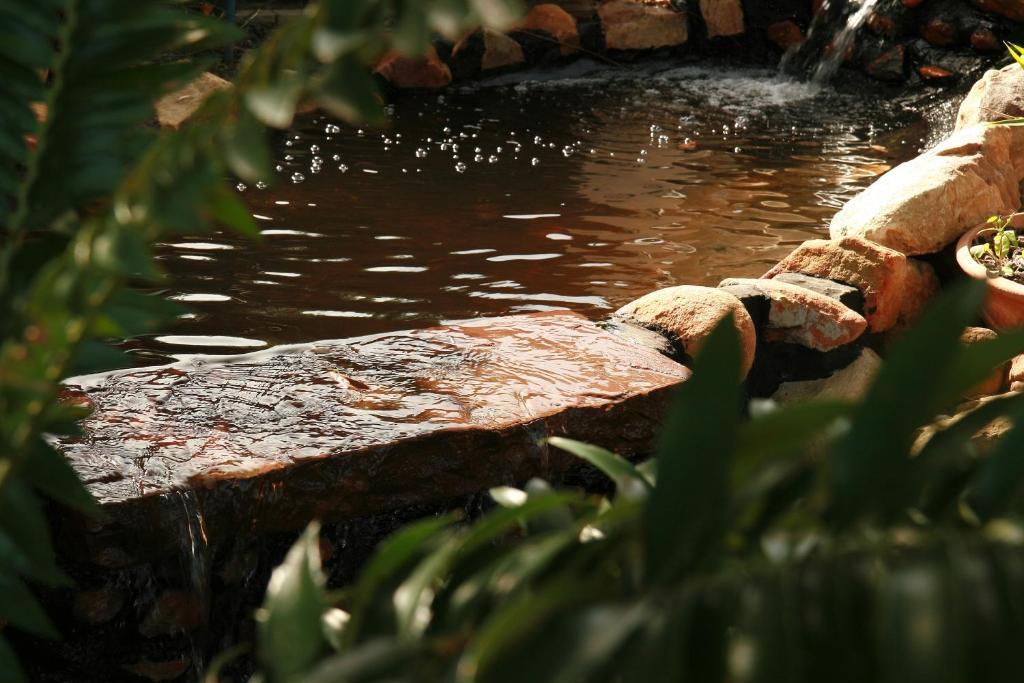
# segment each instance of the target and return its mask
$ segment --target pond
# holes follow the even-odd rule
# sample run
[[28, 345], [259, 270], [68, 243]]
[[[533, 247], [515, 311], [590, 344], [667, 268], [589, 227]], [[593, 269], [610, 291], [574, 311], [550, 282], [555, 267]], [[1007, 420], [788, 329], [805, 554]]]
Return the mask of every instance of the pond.
[[804, 239], [825, 235], [828, 220], [847, 199], [895, 164], [917, 154], [929, 132], [924, 118], [883, 98], [838, 93], [782, 78], [769, 71], [647, 65], [615, 68], [584, 62], [522, 82], [501, 78], [441, 94], [406, 96], [390, 107], [394, 124], [386, 131], [356, 130], [317, 114], [307, 116], [275, 142], [278, 181], [269, 188], [238, 185], [264, 236], [258, 244], [231, 234], [184, 235], [160, 245], [157, 252], [171, 276], [167, 296], [185, 302], [192, 311], [162, 333], [128, 343], [143, 363], [178, 354], [243, 352], [274, 344], [343, 337], [431, 325], [445, 320], [568, 307], [596, 319], [652, 289], [683, 283], [714, 285], [727, 276], [758, 276]]

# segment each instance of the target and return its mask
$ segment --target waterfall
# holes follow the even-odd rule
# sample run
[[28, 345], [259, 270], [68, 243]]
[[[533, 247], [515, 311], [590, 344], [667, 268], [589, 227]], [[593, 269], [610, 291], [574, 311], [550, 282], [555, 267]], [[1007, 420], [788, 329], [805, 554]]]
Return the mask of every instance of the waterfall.
[[822, 85], [830, 81], [842, 65], [849, 50], [853, 45], [858, 31], [870, 17], [879, 0], [824, 0], [823, 6], [812, 22], [805, 42], [787, 50], [780, 63], [780, 70], [784, 73], [807, 72], [812, 83]]
[[190, 489], [183, 489], [175, 492], [183, 510], [186, 533], [182, 538], [182, 556], [192, 592], [198, 597], [203, 617], [203, 625], [198, 632], [188, 634], [193, 666], [197, 682], [202, 680], [205, 667], [205, 652], [204, 643], [210, 609], [210, 597], [209, 564], [208, 540], [204, 518], [194, 491]]

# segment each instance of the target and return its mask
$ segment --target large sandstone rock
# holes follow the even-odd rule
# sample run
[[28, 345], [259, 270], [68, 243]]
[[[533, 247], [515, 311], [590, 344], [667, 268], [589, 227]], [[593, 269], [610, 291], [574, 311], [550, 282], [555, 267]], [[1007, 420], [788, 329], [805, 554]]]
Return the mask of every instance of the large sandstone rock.
[[176, 129], [196, 112], [205, 100], [214, 93], [230, 88], [231, 83], [220, 77], [208, 72], [202, 74], [195, 80], [184, 87], [159, 99], [156, 104], [156, 112], [158, 124], [162, 127]]
[[1016, 391], [1024, 391], [1024, 354], [1014, 357], [1011, 362], [1008, 373], [1008, 380], [1011, 390]]
[[829, 351], [854, 341], [866, 330], [867, 323], [864, 318], [835, 299], [802, 287], [771, 279], [749, 279], [736, 278], [723, 281], [719, 287], [743, 300], [750, 296], [767, 298], [768, 314], [763, 337], [765, 342], [783, 342], [799, 344], [818, 351]]
[[406, 89], [420, 89], [427, 90], [444, 88], [452, 82], [452, 74], [447, 64], [442, 61], [432, 46], [426, 55], [421, 57], [410, 57], [395, 53], [388, 53], [379, 61], [374, 71], [397, 88]]
[[745, 32], [743, 9], [740, 0], [699, 0], [701, 14], [704, 19], [708, 38], [734, 36]]
[[889, 171], [866, 190], [852, 199], [832, 220], [829, 231], [833, 239], [856, 235], [911, 255], [935, 253], [954, 242], [969, 228], [984, 221], [993, 214], [1015, 212], [1020, 206], [1019, 182], [1024, 175], [1024, 140], [1012, 128], [979, 124], [961, 130], [931, 150]]
[[534, 6], [516, 29], [526, 31], [541, 31], [551, 36], [558, 41], [560, 53], [565, 56], [578, 51], [580, 44], [580, 38], [576, 22], [573, 16], [557, 5], [549, 3]]
[[1014, 21], [1020, 22], [1024, 22], [1024, 3], [1019, 0], [974, 0], [975, 5], [986, 11], [998, 14]]
[[957, 130], [979, 123], [1003, 120], [1008, 117], [1024, 117], [1024, 70], [1015, 62], [1001, 69], [987, 71], [981, 79], [976, 82], [960, 106], [956, 123]]
[[752, 318], [738, 298], [722, 290], [696, 286], [683, 285], [659, 290], [646, 295], [616, 310], [615, 316], [628, 322], [663, 332], [681, 343], [686, 354], [695, 356], [708, 336], [725, 316], [731, 314], [741, 343], [742, 355], [742, 373], [745, 377], [752, 366], [757, 344], [756, 330]]
[[810, 240], [805, 242], [769, 271], [764, 277], [773, 278], [783, 273], [794, 272], [837, 281], [858, 288], [864, 295], [863, 311], [871, 332], [883, 332], [913, 317], [938, 287], [938, 281], [930, 266], [909, 259], [901, 253], [859, 237], [848, 237], [837, 240]]
[[881, 366], [881, 358], [872, 350], [864, 347], [856, 359], [846, 367], [838, 370], [828, 377], [814, 380], [787, 382], [780, 385], [771, 398], [781, 403], [785, 403], [810, 400], [841, 400], [854, 401], [863, 399]]
[[613, 50], [642, 50], [676, 46], [684, 44], [688, 38], [687, 14], [675, 10], [666, 2], [655, 0], [608, 0], [598, 7], [598, 12], [605, 39], [606, 48]]
[[452, 323], [443, 327], [276, 348], [253, 354], [73, 379], [65, 399], [94, 406], [94, 412], [82, 422], [83, 436], [63, 439], [58, 445], [105, 513], [100, 522], [62, 515], [57, 532], [61, 546], [75, 562], [122, 567], [181, 552], [181, 537], [199, 515], [212, 557], [218, 547], [303, 528], [310, 520], [343, 521], [425, 505], [438, 505], [500, 485], [561, 476], [575, 461], [540, 441], [545, 435], [566, 435], [637, 457], [651, 450], [674, 387], [689, 376], [687, 368], [641, 345], [605, 331], [578, 314], [556, 311]]

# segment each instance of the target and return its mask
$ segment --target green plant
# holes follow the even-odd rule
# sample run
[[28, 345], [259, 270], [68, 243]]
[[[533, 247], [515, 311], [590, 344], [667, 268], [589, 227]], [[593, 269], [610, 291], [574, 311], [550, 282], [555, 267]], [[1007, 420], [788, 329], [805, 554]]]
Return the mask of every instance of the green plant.
[[[56, 401], [63, 377], [127, 363], [109, 343], [155, 328], [179, 311], [152, 291], [162, 277], [149, 247], [157, 237], [224, 226], [255, 235], [253, 219], [226, 182], [230, 174], [251, 182], [272, 178], [263, 126], [288, 127], [300, 103], [310, 101], [348, 122], [382, 122], [383, 112], [368, 67], [386, 49], [421, 54], [434, 31], [451, 37], [480, 22], [500, 26], [514, 18], [515, 0], [325, 0], [283, 26], [242, 64], [234, 87], [209, 98], [190, 124], [175, 132], [159, 132], [151, 126], [156, 98], [192, 80], [204, 67], [202, 60], [166, 61], [169, 54], [198, 54], [238, 37], [225, 22], [183, 12], [172, 3], [120, 0], [0, 0], [0, 501], [0, 625], [55, 637], [54, 627], [32, 597], [25, 581], [56, 584], [66, 580], [57, 566], [42, 504], [47, 499], [95, 514], [92, 499], [65, 460], [48, 445], [45, 435], [73, 432], [80, 411]], [[0, 631], [0, 674], [7, 680], [21, 680], [15, 655]]]
[[[446, 517], [415, 523], [386, 540], [353, 587], [329, 594], [319, 567], [316, 525], [306, 531], [274, 574], [258, 617], [258, 679], [264, 683], [398, 681], [857, 681], [1005, 681], [1019, 676], [1018, 645], [1024, 633], [1024, 394], [995, 397], [951, 420], [938, 417], [998, 364], [1024, 349], [1024, 331], [967, 348], [958, 336], [974, 320], [984, 298], [984, 283], [969, 283], [942, 296], [914, 329], [895, 345], [863, 401], [751, 405], [747, 419], [735, 380], [740, 354], [732, 324], [720, 324], [696, 361], [693, 378], [681, 386], [656, 459], [636, 466], [600, 448], [556, 437], [548, 441], [599, 467], [616, 484], [613, 499], [555, 490], [540, 481], [490, 492], [498, 507], [471, 524]], [[986, 451], [971, 438], [999, 417], [1010, 420], [1013, 427]]]
[[1024, 275], [1024, 255], [1015, 230], [1009, 226], [1009, 219], [999, 216], [992, 216], [987, 221], [988, 227], [980, 230], [977, 237], [983, 241], [970, 247], [970, 253], [975, 260], [982, 265], [994, 276], [1017, 278]]

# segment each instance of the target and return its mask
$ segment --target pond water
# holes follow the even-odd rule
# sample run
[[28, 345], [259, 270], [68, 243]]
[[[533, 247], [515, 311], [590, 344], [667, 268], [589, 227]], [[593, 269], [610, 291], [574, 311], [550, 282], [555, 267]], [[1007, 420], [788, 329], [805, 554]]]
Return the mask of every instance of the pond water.
[[583, 63], [530, 82], [492, 82], [439, 95], [404, 96], [393, 107], [393, 126], [385, 131], [360, 131], [312, 114], [276, 143], [277, 183], [268, 188], [238, 186], [264, 234], [261, 243], [222, 233], [180, 237], [159, 246], [158, 253], [171, 276], [168, 296], [187, 303], [192, 312], [161, 333], [129, 343], [144, 363], [183, 353], [245, 351], [269, 345], [357, 335], [436, 324], [441, 321], [552, 308], [571, 308], [597, 319], [652, 289], [683, 283], [714, 285], [727, 276], [758, 276], [801, 241], [825, 234], [828, 220], [846, 200], [893, 165], [916, 154], [929, 131], [922, 117], [887, 100], [832, 92], [756, 70], [713, 70], [652, 65], [616, 69]]

